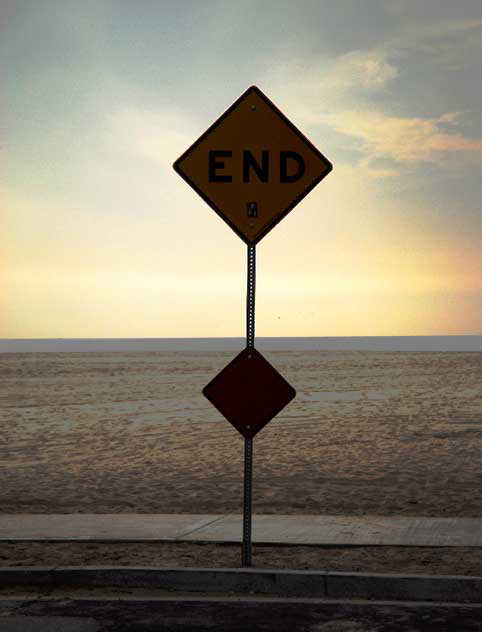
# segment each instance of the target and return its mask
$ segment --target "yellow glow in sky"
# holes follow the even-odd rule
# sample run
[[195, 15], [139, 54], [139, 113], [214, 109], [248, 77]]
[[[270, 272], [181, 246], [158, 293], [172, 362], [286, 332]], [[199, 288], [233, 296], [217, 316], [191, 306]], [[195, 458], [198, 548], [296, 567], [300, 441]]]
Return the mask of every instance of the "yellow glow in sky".
[[256, 83], [334, 165], [333, 171], [257, 246], [256, 334], [262, 336], [323, 336], [461, 334], [482, 333], [482, 227], [480, 171], [482, 165], [480, 41], [482, 18], [467, 0], [443, 7], [435, 0], [418, 3], [368, 1], [363, 4], [306, 2], [301, 12], [296, 4], [268, 0], [262, 4], [184, 0], [178, 3], [63, 3], [48, 0], [34, 4], [13, 3], [0, 27], [0, 51], [4, 61], [2, 143], [5, 156], [0, 192], [0, 338], [244, 336], [245, 328], [246, 246], [172, 169], [172, 163], [250, 85]]

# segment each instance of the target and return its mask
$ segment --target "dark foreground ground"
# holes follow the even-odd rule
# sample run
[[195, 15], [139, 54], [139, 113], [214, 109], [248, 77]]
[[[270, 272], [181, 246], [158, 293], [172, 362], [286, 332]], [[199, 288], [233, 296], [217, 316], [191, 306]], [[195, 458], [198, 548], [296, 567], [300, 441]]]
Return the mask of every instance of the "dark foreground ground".
[[[224, 586], [217, 592], [183, 592], [166, 589], [138, 588], [130, 586], [96, 587], [88, 583], [78, 586], [4, 586], [0, 591], [0, 632], [177, 632], [188, 630], [195, 632], [233, 631], [296, 632], [482, 632], [482, 594], [468, 603], [460, 603], [452, 593], [442, 602], [413, 601], [413, 595], [398, 595], [393, 602], [377, 598], [312, 598], [308, 593], [295, 597], [259, 594], [250, 589], [237, 593]], [[253, 553], [254, 567], [260, 568], [433, 575], [482, 575], [482, 554], [477, 548], [383, 547], [347, 547], [255, 546]], [[1, 542], [0, 547], [0, 566], [113, 566], [235, 568], [240, 566], [240, 546], [230, 545], [171, 543], [141, 543], [33, 542], [15, 543]]]
[[30, 601], [17, 605], [13, 602], [0, 602], [0, 629], [4, 632], [177, 632], [188, 630], [198, 632], [228, 631], [235, 632], [265, 631], [318, 632], [480, 632], [482, 611], [480, 607], [461, 605], [377, 602], [349, 602], [286, 600], [224, 598], [204, 600], [199, 596], [189, 601], [172, 599], [156, 600], [146, 598], [98, 600], [94, 598], [81, 600], [63, 598], [55, 601]]

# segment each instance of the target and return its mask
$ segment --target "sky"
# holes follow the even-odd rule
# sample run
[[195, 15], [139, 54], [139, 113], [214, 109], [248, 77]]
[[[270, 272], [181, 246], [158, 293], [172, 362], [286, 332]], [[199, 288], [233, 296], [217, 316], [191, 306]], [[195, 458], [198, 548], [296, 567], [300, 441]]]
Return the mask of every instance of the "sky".
[[467, 334], [482, 333], [482, 3], [478, 0], [353, 0], [289, 2], [285, 0], [94, 0], [2, 0], [0, 7], [0, 131], [3, 157], [0, 175], [0, 338], [185, 337], [241, 336], [245, 333], [246, 245], [172, 169], [172, 162], [251, 85], [257, 85], [334, 165], [333, 171], [257, 246], [256, 334], [263, 336], [329, 336]]

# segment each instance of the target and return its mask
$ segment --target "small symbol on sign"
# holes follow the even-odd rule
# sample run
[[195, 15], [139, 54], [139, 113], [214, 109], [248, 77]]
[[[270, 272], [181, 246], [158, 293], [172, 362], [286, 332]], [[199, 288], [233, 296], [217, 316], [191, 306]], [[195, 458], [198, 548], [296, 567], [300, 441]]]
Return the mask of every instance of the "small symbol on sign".
[[258, 215], [257, 203], [255, 202], [249, 202], [247, 203], [248, 217], [257, 217]]

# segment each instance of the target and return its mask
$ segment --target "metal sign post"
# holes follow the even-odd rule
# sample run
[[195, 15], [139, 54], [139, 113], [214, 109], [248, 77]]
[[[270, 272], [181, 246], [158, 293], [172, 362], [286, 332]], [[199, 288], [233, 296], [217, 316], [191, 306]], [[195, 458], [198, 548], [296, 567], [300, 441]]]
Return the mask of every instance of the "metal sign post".
[[332, 170], [332, 164], [268, 98], [259, 88], [251, 85], [172, 165], [176, 171], [248, 246], [247, 263], [246, 347], [204, 387], [203, 394], [245, 438], [242, 566], [251, 566], [253, 437], [295, 397], [296, 392], [271, 364], [254, 348], [255, 326], [255, 245], [265, 236]]
[[[242, 566], [251, 567], [252, 549], [252, 540], [251, 536], [252, 526], [252, 476], [253, 454], [253, 438], [245, 438], [244, 463], [244, 493], [243, 518]], [[254, 348], [255, 328], [255, 297], [256, 255], [255, 246], [248, 245], [247, 250], [247, 289], [246, 312], [246, 346], [249, 350]]]
[[250, 567], [252, 558], [252, 477], [253, 439], [245, 439], [244, 462], [244, 495], [243, 520], [242, 563], [242, 567]]

